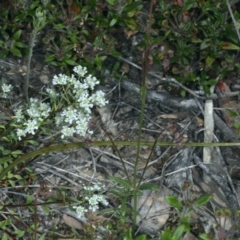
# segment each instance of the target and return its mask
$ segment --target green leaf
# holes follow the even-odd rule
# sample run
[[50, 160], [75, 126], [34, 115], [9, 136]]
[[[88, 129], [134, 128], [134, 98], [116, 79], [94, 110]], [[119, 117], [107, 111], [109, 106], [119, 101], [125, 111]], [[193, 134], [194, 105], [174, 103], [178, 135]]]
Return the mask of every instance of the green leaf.
[[15, 42], [15, 46], [21, 48], [26, 48], [27, 46], [27, 45], [21, 42]]
[[124, 21], [127, 26], [128, 27], [132, 30], [136, 30], [137, 29], [137, 25], [134, 19], [125, 19]]
[[46, 63], [47, 62], [51, 61], [55, 59], [55, 54], [50, 54], [52, 55], [48, 55], [45, 59]]
[[68, 59], [64, 61], [66, 62], [66, 63], [72, 66], [78, 65], [77, 64], [75, 61]]
[[[10, 117], [4, 114], [0, 114], [0, 119], [5, 120], [10, 120]], [[0, 129], [1, 128], [3, 127], [0, 127]], [[4, 125], [0, 125], [2, 126]], [[4, 126], [4, 128], [5, 128], [5, 127]]]
[[202, 196], [196, 201], [196, 205], [199, 207], [204, 205], [210, 201], [212, 197], [213, 196], [207, 195], [206, 196]]
[[209, 67], [214, 63], [215, 59], [215, 58], [208, 56], [205, 61], [205, 67], [208, 68]]
[[186, 233], [186, 229], [184, 224], [182, 224], [178, 226], [175, 230], [173, 234], [173, 235], [176, 239], [177, 240], [181, 238], [183, 235], [185, 231]]
[[14, 234], [15, 235], [17, 236], [15, 237], [22, 238], [20, 237], [24, 236], [25, 232], [21, 230], [20, 231], [19, 229], [15, 231]]
[[181, 219], [181, 223], [185, 224], [185, 228], [188, 230], [191, 230], [189, 228], [189, 224], [191, 219], [190, 216], [187, 216]]
[[196, 43], [201, 43], [202, 41], [200, 38], [194, 37], [191, 39], [191, 42]]
[[0, 164], [3, 164], [13, 159], [12, 158], [11, 156], [7, 156], [7, 157], [0, 158]]
[[107, 208], [105, 209], [100, 211], [100, 214], [105, 215], [107, 215], [112, 214], [118, 210], [119, 209], [113, 208]]
[[15, 184], [15, 181], [8, 179], [8, 184], [9, 182], [11, 186], [13, 187], [17, 186]]
[[113, 176], [109, 178], [109, 180], [119, 184], [126, 188], [127, 189], [131, 189], [132, 188], [131, 183], [128, 183], [130, 182], [119, 177], [115, 177]]
[[113, 18], [110, 23], [110, 26], [114, 26], [116, 24], [117, 20], [116, 18]]
[[240, 48], [240, 47], [232, 43], [228, 42], [221, 42], [220, 45], [221, 48], [225, 50], [239, 50]]
[[22, 178], [20, 175], [16, 175], [15, 173], [14, 177], [19, 180], [23, 179]]
[[115, 3], [115, 0], [107, 0], [108, 3], [112, 5], [116, 4]]
[[111, 189], [110, 190], [110, 194], [111, 194], [116, 198], [123, 199], [121, 198], [125, 197], [125, 191], [123, 189], [117, 188], [113, 188]]
[[27, 198], [27, 202], [26, 200], [27, 203], [32, 203], [34, 200], [34, 196], [33, 195], [29, 195]]
[[165, 38], [166, 37], [172, 32], [169, 28], [169, 30], [166, 30], [164, 33]]
[[182, 203], [174, 196], [166, 196], [165, 198], [166, 200], [169, 204], [170, 205], [174, 207], [178, 208], [182, 207]]
[[6, 155], [8, 155], [12, 152], [9, 150], [5, 150], [1, 152], [3, 153], [1, 154]]
[[217, 80], [213, 79], [211, 79], [207, 81], [207, 83], [209, 86], [213, 86], [217, 84]]
[[164, 231], [162, 231], [161, 238], [163, 240], [175, 240], [175, 236], [174, 238], [172, 232], [170, 229], [171, 228], [168, 228]]
[[44, 240], [47, 233], [43, 233], [40, 237], [39, 240]]
[[29, 143], [29, 144], [34, 146], [38, 146], [40, 144], [36, 141], [32, 140], [26, 140], [23, 142], [28, 143]]
[[207, 86], [203, 86], [205, 93], [209, 95], [211, 94], [210, 88]]
[[208, 236], [208, 234], [204, 233], [199, 235], [200, 239], [205, 240], [211, 240]]
[[55, 29], [59, 30], [64, 28], [64, 25], [60, 24], [56, 24], [55, 26], [54, 24], [54, 29]]
[[210, 43], [209, 44], [209, 39], [204, 39], [206, 40], [203, 40], [200, 46], [200, 50], [203, 50], [209, 47]]
[[106, 56], [96, 56], [94, 60], [94, 62], [100, 70], [101, 68], [102, 70], [102, 67], [103, 63], [102, 65], [103, 62], [106, 58]]
[[22, 31], [23, 30], [18, 30], [18, 31], [14, 33], [13, 38], [16, 42], [17, 41], [21, 35]]
[[16, 157], [20, 155], [21, 153], [22, 155], [22, 151], [21, 150], [18, 150], [11, 152], [11, 155], [14, 157]]
[[94, 60], [94, 62], [97, 66], [100, 70], [102, 67], [102, 62], [100, 58], [98, 57], [100, 56], [96, 56]]
[[48, 204], [44, 204], [43, 207], [45, 212], [49, 214], [50, 212], [50, 208]]
[[0, 59], [2, 59], [6, 58], [7, 54], [8, 56], [9, 50], [5, 49], [6, 50], [0, 51]]
[[141, 235], [134, 239], [139, 240], [146, 240], [147, 239], [145, 234], [143, 234]]
[[20, 51], [18, 49], [14, 48], [9, 51], [14, 55], [18, 57], [22, 57], [22, 55]]
[[21, 13], [16, 15], [16, 16], [13, 21], [14, 22], [18, 22], [20, 20], [24, 20], [22, 19], [26, 18], [27, 14], [27, 12], [23, 12]]
[[158, 186], [156, 184], [150, 183], [147, 183], [143, 184], [139, 186], [139, 190], [156, 190], [154, 191], [158, 190]]
[[226, 109], [230, 116], [235, 117], [239, 116], [238, 112], [235, 111], [231, 109]]
[[8, 238], [6, 234], [7, 233], [4, 233], [1, 239], [2, 240], [8, 240]]
[[240, 123], [238, 122], [234, 122], [233, 125], [236, 129], [237, 128], [239, 136], [240, 134]]
[[133, 11], [131, 11], [127, 13], [128, 18], [129, 17], [133, 17], [136, 13], [138, 11], [135, 10]]
[[79, 40], [77, 40], [75, 36], [69, 36], [69, 38], [70, 38], [72, 43], [77, 44], [79, 44]]

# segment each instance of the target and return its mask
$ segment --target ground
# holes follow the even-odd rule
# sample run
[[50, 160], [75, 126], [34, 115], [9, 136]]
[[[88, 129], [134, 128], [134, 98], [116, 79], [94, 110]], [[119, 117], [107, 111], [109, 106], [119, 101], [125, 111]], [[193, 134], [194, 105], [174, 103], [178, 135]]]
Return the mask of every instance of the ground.
[[[233, 210], [239, 209], [239, 182], [239, 147], [212, 148], [210, 152], [213, 160], [207, 167], [200, 161], [203, 157], [202, 147], [190, 147], [184, 144], [195, 142], [204, 142], [203, 130], [208, 126], [204, 122], [205, 114], [201, 110], [206, 101], [205, 95], [199, 95], [198, 102], [191, 93], [198, 94], [196, 89], [187, 86], [188, 95], [184, 98], [180, 96], [181, 86], [166, 76], [161, 74], [161, 66], [152, 64], [147, 76], [147, 98], [144, 113], [141, 141], [153, 143], [157, 140], [167, 145], [141, 146], [137, 155], [136, 145], [127, 145], [114, 146], [109, 142], [109, 146], [94, 146], [96, 141], [137, 142], [139, 134], [139, 120], [142, 102], [140, 91], [142, 73], [140, 61], [142, 56], [140, 52], [126, 51], [126, 47], [131, 50], [133, 38], [142, 38], [141, 34], [134, 36], [121, 38], [123, 55], [121, 58], [111, 56], [105, 63], [104, 67], [113, 66], [118, 60], [121, 66], [118, 79], [107, 71], [101, 76], [102, 84], [98, 88], [105, 92], [109, 102], [104, 108], [94, 107], [90, 127], [94, 134], [84, 137], [75, 136], [64, 143], [86, 142], [85, 147], [62, 151], [56, 151], [29, 159], [12, 170], [14, 174], [19, 174], [26, 179], [17, 181], [12, 185], [4, 179], [1, 180], [1, 204], [5, 210], [1, 212], [1, 221], [11, 219], [12, 221], [1, 234], [7, 233], [10, 239], [38, 239], [43, 233], [47, 233], [43, 239], [70, 239], [75, 236], [79, 239], [122, 239], [122, 233], [116, 221], [119, 220], [113, 212], [105, 215], [101, 214], [100, 210], [106, 210], [106, 206], [101, 205], [99, 211], [86, 213], [84, 217], [79, 217], [73, 207], [79, 204], [75, 200], [82, 200], [85, 186], [100, 184], [104, 186], [101, 192], [109, 202], [109, 206], [115, 208], [116, 212], [124, 204], [110, 191], [117, 186], [109, 178], [114, 176], [126, 181], [127, 175], [132, 179], [136, 161], [138, 161], [136, 174], [142, 183], [154, 183], [157, 187], [157, 191], [146, 189], [138, 197], [138, 207], [139, 215], [137, 221], [138, 232], [147, 234], [147, 239], [159, 239], [160, 231], [170, 226], [174, 228], [179, 223], [179, 217], [174, 209], [166, 202], [165, 197], [171, 195], [183, 200], [185, 196], [178, 193], [185, 182], [191, 182], [191, 189], [195, 193], [186, 200], [192, 200], [208, 194], [212, 196], [211, 202], [204, 208], [202, 206], [191, 213], [191, 233], [185, 235], [185, 239], [198, 239], [197, 235], [209, 228], [213, 228], [216, 221], [213, 213], [216, 208], [229, 208]], [[13, 85], [14, 89], [11, 95], [6, 98], [1, 99], [1, 116], [14, 116], [16, 109], [24, 107], [23, 81], [26, 76], [27, 62], [27, 57], [20, 58], [9, 56], [0, 61], [0, 77], [5, 83]], [[44, 52], [35, 47], [31, 64], [29, 93], [30, 97], [42, 99], [40, 92], [47, 87], [51, 87], [53, 76], [64, 71], [44, 62]], [[232, 124], [234, 120], [227, 111], [217, 111], [219, 118], [215, 117], [215, 133], [219, 142], [239, 142], [238, 133]], [[238, 109], [237, 99], [228, 95], [231, 90], [225, 93], [215, 91], [214, 107]], [[44, 147], [49, 144], [47, 137], [43, 135], [40, 139], [39, 145], [27, 149], [21, 146], [21, 150], [28, 152]], [[10, 232], [19, 229], [25, 232], [25, 236], [17, 238]], [[126, 216], [124, 224], [125, 230], [129, 228], [132, 222], [132, 217]], [[133, 201], [130, 195], [127, 195], [127, 207], [132, 210]], [[237, 85], [238, 80], [235, 76], [231, 83]], [[233, 224], [233, 219], [230, 219], [228, 225]], [[110, 224], [112, 229], [105, 230]], [[120, 190], [120, 194], [128, 193]], [[3, 119], [3, 125], [8, 119]]]

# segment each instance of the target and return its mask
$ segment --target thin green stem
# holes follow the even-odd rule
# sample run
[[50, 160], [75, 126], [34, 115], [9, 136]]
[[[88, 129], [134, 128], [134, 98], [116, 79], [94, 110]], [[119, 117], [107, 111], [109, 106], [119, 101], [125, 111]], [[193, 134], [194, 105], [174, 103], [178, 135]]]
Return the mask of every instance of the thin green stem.
[[32, 57], [34, 44], [36, 39], [37, 33], [38, 32], [34, 29], [31, 35], [30, 39], [29, 50], [27, 66], [27, 71], [24, 83], [24, 92], [26, 100], [26, 102], [29, 102], [29, 95], [28, 93], [29, 85], [30, 69]]
[[139, 183], [137, 181], [138, 177], [137, 176], [137, 172], [139, 159], [140, 149], [141, 143], [140, 145], [142, 133], [142, 129], [144, 117], [144, 113], [146, 97], [147, 92], [146, 85], [147, 72], [148, 72], [150, 64], [149, 61], [151, 45], [150, 42], [150, 35], [152, 28], [152, 13], [154, 2], [154, 0], [151, 0], [149, 14], [149, 19], [147, 29], [146, 44], [146, 48], [143, 54], [142, 65], [142, 84], [140, 92], [141, 92], [141, 109], [139, 125], [138, 137], [137, 141], [137, 145], [136, 158], [134, 166], [133, 193], [133, 231], [135, 231], [135, 229], [137, 221], [138, 210], [137, 209], [138, 204], [137, 203], [138, 193], [137, 195]]
[[[71, 149], [83, 147], [87, 147], [87, 144], [84, 142], [78, 142], [76, 143], [72, 143], [55, 145], [39, 149], [14, 159], [12, 163], [0, 173], [0, 180], [2, 180], [14, 167], [23, 162], [34, 157], [52, 152], [58, 152]], [[183, 148], [184, 147], [208, 147], [238, 147], [240, 146], [240, 142], [230, 143], [221, 143], [217, 142], [219, 143], [182, 143]], [[113, 143], [117, 146], [136, 146], [140, 143], [140, 146], [152, 146], [156, 142], [142, 141], [139, 143], [136, 141], [116, 141]], [[91, 146], [110, 146], [112, 145], [111, 141], [96, 141], [91, 143]], [[180, 146], [176, 143], [165, 142], [157, 141], [155, 146], [173, 146], [177, 147]], [[0, 158], [0, 164], [2, 164], [1, 160]]]
[[114, 140], [112, 138], [108, 132], [102, 127], [103, 130], [110, 140], [112, 144], [112, 145], [116, 151], [118, 155], [122, 165], [124, 169], [124, 171], [126, 175], [129, 182], [129, 183], [133, 183], [132, 182], [131, 180], [125, 164], [119, 151], [116, 145], [115, 144]]

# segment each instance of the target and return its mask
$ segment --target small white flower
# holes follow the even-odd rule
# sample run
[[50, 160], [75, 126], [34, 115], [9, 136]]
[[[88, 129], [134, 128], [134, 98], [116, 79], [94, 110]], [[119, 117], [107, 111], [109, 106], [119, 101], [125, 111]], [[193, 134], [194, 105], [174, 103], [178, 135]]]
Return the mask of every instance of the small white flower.
[[61, 137], [62, 139], [66, 137], [72, 137], [75, 131], [74, 128], [65, 126], [64, 125], [61, 131], [62, 135]]
[[93, 90], [94, 87], [98, 84], [99, 84], [99, 82], [96, 78], [91, 75], [88, 76], [84, 79], [86, 80], [84, 80], [90, 89]]
[[77, 81], [74, 86], [74, 90], [72, 91], [77, 95], [75, 96], [80, 97], [85, 91], [86, 93], [86, 89], [88, 89], [88, 85], [85, 83], [83, 83], [79, 81]]
[[99, 185], [94, 185], [93, 187], [94, 191], [101, 191], [102, 187]]
[[30, 108], [26, 110], [28, 114], [29, 117], [33, 118], [36, 117], [34, 118], [39, 118], [40, 116], [40, 114], [37, 108], [35, 107], [30, 107]]
[[108, 206], [109, 204], [109, 202], [105, 199], [101, 202], [104, 206]]
[[89, 97], [90, 99], [89, 94], [88, 92], [84, 90], [85, 91], [78, 92], [77, 91], [75, 96], [77, 101], [78, 102], [80, 103], [86, 100], [87, 99], [90, 103], [90, 101]]
[[104, 206], [108, 206], [109, 203], [108, 202], [103, 195], [98, 195], [98, 201], [104, 205]]
[[77, 79], [73, 76], [75, 75], [71, 75], [71, 77], [68, 77], [67, 82], [74, 86], [75, 86], [76, 82], [77, 84]]
[[64, 121], [70, 124], [72, 124], [77, 118], [77, 110], [69, 107], [68, 109], [63, 110], [63, 112], [59, 114], [66, 120]]
[[21, 138], [24, 137], [26, 136], [26, 132], [25, 131], [21, 129], [17, 129], [17, 132], [16, 133], [19, 140], [23, 139]]
[[22, 110], [23, 109], [18, 109], [15, 113], [15, 117], [17, 120], [17, 122], [21, 122], [24, 118], [24, 116]]
[[38, 128], [37, 121], [34, 119], [30, 120], [29, 120], [23, 124], [26, 125], [26, 129], [25, 130], [26, 133], [29, 133], [34, 135], [35, 134], [35, 130], [39, 129]]
[[79, 218], [82, 218], [83, 217], [85, 212], [87, 212], [87, 211], [84, 207], [80, 206], [75, 206], [72, 208], [76, 209], [76, 212]]
[[55, 117], [55, 121], [56, 125], [60, 125], [63, 121], [62, 115], [61, 117], [60, 114], [57, 114]]
[[97, 205], [92, 205], [94, 206], [89, 206], [89, 210], [93, 212], [94, 212], [99, 209], [99, 206]]
[[86, 67], [83, 67], [79, 65], [80, 66], [75, 66], [73, 69], [73, 70], [79, 77], [83, 77], [87, 72], [87, 71]]
[[103, 91], [99, 90], [100, 91], [97, 91], [93, 94], [92, 95], [90, 98], [92, 103], [95, 105], [97, 105], [101, 107], [106, 105], [108, 102], [109, 101], [105, 100], [105, 93]]
[[85, 136], [88, 128], [88, 121], [87, 123], [86, 119], [83, 119], [76, 121], [76, 128], [75, 126], [76, 130], [76, 133], [82, 136]]
[[32, 103], [38, 103], [39, 101], [39, 100], [34, 98], [30, 98], [30, 103], [34, 104]]
[[83, 189], [87, 191], [90, 191], [88, 190], [92, 187], [84, 186]]
[[40, 102], [39, 106], [39, 110], [43, 113], [45, 114], [50, 112], [51, 110], [50, 106], [48, 105], [50, 104]]
[[89, 204], [92, 206], [99, 204], [98, 203], [98, 195], [94, 194], [93, 195], [93, 196], [89, 198], [90, 197], [86, 197], [86, 199], [87, 199]]
[[80, 98], [82, 99], [78, 99], [79, 107], [82, 107], [80, 108], [84, 109], [85, 112], [90, 114], [91, 113], [91, 109], [93, 106], [94, 105], [90, 102], [89, 98]]
[[12, 87], [12, 85], [10, 84], [8, 85], [4, 83], [2, 85], [2, 91], [5, 93], [7, 93], [11, 91]]
[[47, 87], [46, 91], [50, 97], [55, 98], [59, 95], [54, 89], [48, 88]]
[[68, 76], [62, 74], [58, 74], [60, 75], [58, 76], [55, 75], [53, 79], [53, 85], [66, 85], [67, 84]]

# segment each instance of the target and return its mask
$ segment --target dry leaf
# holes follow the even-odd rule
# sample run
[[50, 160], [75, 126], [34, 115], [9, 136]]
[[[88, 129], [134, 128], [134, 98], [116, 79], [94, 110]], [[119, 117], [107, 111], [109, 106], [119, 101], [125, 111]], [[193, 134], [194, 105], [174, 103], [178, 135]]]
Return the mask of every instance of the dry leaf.
[[139, 31], [134, 30], [136, 31], [132, 30], [130, 30], [124, 29], [125, 37], [128, 39], [132, 36], [138, 32]]
[[83, 224], [74, 218], [69, 216], [70, 215], [64, 214], [63, 215], [63, 220], [68, 226], [73, 227], [76, 229], [83, 230]]

